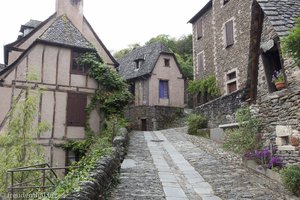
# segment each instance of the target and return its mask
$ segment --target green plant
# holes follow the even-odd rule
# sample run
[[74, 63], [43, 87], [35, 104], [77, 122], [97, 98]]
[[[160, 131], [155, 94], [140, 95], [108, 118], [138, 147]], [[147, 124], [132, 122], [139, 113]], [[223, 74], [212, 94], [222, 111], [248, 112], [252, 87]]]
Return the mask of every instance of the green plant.
[[291, 165], [293, 166], [289, 166], [283, 169], [281, 175], [283, 182], [284, 186], [289, 190], [295, 194], [295, 195], [300, 196], [300, 165]]
[[[31, 90], [29, 86], [20, 94], [21, 99], [16, 99], [9, 114], [9, 121], [8, 126], [0, 137], [0, 194], [7, 194], [7, 188], [8, 186], [6, 182], [5, 177], [7, 170], [10, 169], [44, 163], [44, 155], [42, 147], [36, 143], [36, 137], [49, 129], [49, 125], [45, 122], [37, 123], [38, 105], [38, 100], [41, 93], [38, 88]], [[42, 174], [39, 172], [28, 172], [23, 172], [14, 173], [14, 182], [19, 183], [39, 178]], [[25, 190], [22, 192], [30, 192]], [[36, 182], [32, 182], [33, 185]], [[28, 76], [29, 80], [30, 76]]]
[[239, 128], [235, 129], [230, 129], [225, 131], [225, 137], [224, 148], [230, 150], [234, 152], [243, 154], [248, 151], [259, 149], [260, 141], [260, 136], [259, 138], [260, 125], [259, 121], [254, 117], [251, 114], [250, 109], [251, 108], [247, 107], [245, 108], [241, 108], [237, 110], [235, 114], [238, 122], [239, 124]]
[[279, 83], [281, 83], [285, 81], [284, 75], [282, 71], [283, 70], [277, 70], [279, 71], [275, 70], [272, 76], [272, 81], [274, 84]]
[[201, 94], [202, 96], [206, 93], [212, 97], [215, 97], [213, 98], [220, 96], [220, 90], [217, 84], [217, 81], [215, 76], [214, 76], [211, 75], [201, 79], [190, 81], [189, 80], [187, 91], [191, 94]]
[[296, 23], [294, 28], [293, 28], [289, 31], [289, 35], [283, 39], [282, 43], [283, 51], [285, 54], [295, 59], [296, 63], [296, 64], [300, 65], [300, 17], [296, 19]]
[[192, 134], [197, 134], [198, 129], [207, 128], [208, 120], [207, 118], [202, 116], [203, 115], [197, 114], [191, 114], [188, 118], [188, 134], [194, 135]]

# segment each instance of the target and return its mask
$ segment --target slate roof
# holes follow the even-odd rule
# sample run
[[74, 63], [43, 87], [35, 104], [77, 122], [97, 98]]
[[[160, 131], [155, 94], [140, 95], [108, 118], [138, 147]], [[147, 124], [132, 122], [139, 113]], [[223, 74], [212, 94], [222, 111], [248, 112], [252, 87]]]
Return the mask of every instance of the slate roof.
[[26, 27], [35, 28], [43, 22], [36, 20], [34, 20], [30, 19], [30, 21], [23, 25], [22, 26]]
[[293, 27], [294, 27], [295, 22], [295, 18], [300, 17], [300, 1], [298, 0], [257, 0], [257, 1], [261, 7], [265, 14], [265, 16], [267, 16], [275, 30], [279, 36], [284, 36], [288, 34], [288, 30]]
[[52, 43], [59, 44], [76, 47], [81, 48], [89, 49], [93, 49], [92, 45], [83, 35], [72, 23], [65, 15], [64, 15], [55, 20], [53, 23], [39, 38], [40, 41], [43, 41]]
[[[119, 62], [119, 74], [124, 78], [127, 80], [150, 74], [154, 68], [160, 54], [163, 53], [172, 54], [172, 52], [166, 47], [163, 44], [159, 43], [153, 43], [136, 49], [135, 49], [120, 59], [116, 60]], [[144, 60], [142, 64], [138, 70], [136, 68], [136, 60]]]

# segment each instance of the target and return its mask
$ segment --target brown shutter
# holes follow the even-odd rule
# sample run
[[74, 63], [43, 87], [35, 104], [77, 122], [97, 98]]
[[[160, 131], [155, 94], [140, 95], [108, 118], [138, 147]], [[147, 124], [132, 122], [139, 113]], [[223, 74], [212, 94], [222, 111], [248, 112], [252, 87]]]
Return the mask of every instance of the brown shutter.
[[83, 126], [85, 125], [86, 115], [85, 109], [87, 104], [87, 95], [83, 94], [72, 93], [68, 93], [67, 108], [67, 125], [70, 126]]
[[204, 73], [204, 60], [203, 53], [199, 53], [201, 54], [198, 54], [198, 71], [200, 76], [204, 74], [203, 71]]
[[200, 20], [197, 22], [197, 39], [200, 39], [203, 35], [202, 30], [203, 32], [202, 27], [202, 19], [198, 19]]
[[234, 44], [234, 40], [233, 29], [233, 21], [231, 20], [229, 21], [225, 24], [226, 38], [226, 47], [227, 47]]

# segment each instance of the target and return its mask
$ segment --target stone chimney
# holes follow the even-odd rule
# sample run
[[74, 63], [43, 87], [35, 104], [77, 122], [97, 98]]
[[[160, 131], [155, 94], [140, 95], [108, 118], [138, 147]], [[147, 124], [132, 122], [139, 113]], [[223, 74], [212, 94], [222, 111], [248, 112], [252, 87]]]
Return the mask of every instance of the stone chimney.
[[83, 27], [83, 0], [56, 0], [56, 12], [58, 17], [62, 15], [66, 15], [79, 30], [82, 31]]

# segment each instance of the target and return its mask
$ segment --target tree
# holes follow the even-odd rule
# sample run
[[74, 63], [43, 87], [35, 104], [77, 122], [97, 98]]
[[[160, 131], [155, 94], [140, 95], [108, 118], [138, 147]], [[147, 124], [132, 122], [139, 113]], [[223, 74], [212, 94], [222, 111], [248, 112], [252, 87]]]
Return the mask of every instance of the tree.
[[[38, 109], [38, 101], [40, 94], [40, 90], [36, 89], [32, 91], [29, 87], [20, 94], [20, 95], [25, 97], [16, 100], [9, 114], [10, 120], [6, 129], [4, 133], [0, 137], [0, 193], [7, 194], [7, 188], [8, 186], [4, 178], [8, 169], [9, 169], [27, 166], [44, 163], [44, 154], [42, 149], [36, 142], [35, 138], [40, 134], [48, 130], [49, 128], [48, 124], [44, 122], [38, 123], [39, 122], [34, 123], [37, 118]], [[15, 182], [21, 183], [28, 179], [33, 180], [41, 176], [40, 172], [23, 172], [21, 173], [15, 173], [14, 178]]]
[[135, 43], [134, 44], [130, 44], [128, 47], [128, 48], [123, 49], [114, 53], [114, 57], [118, 59], [121, 58], [133, 50], [141, 46], [139, 45], [141, 44]]
[[295, 59], [296, 65], [297, 63], [300, 67], [300, 17], [296, 19], [296, 22], [295, 27], [291, 29], [288, 36], [283, 39], [283, 52], [287, 55]]

